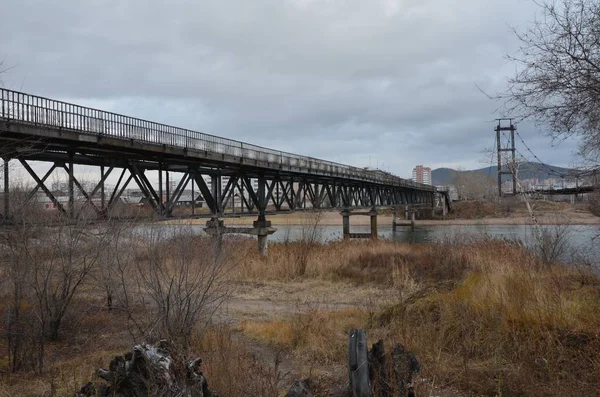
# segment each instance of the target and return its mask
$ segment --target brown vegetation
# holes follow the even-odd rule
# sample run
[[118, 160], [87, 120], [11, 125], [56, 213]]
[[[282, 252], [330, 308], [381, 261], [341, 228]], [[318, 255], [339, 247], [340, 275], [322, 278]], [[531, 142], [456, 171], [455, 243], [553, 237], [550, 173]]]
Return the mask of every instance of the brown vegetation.
[[[411, 246], [386, 242], [365, 243], [343, 242], [324, 247], [314, 254], [307, 269], [307, 276], [360, 284], [394, 285], [397, 289], [397, 303], [376, 311], [350, 310], [339, 312], [308, 311], [291, 319], [272, 322], [244, 322], [240, 327], [247, 335], [290, 352], [299, 358], [325, 363], [345, 363], [346, 333], [351, 327], [366, 327], [374, 340], [380, 337], [390, 344], [400, 342], [416, 353], [422, 363], [424, 377], [435, 380], [436, 384], [453, 386], [473, 393], [491, 395], [593, 395], [600, 386], [598, 355], [600, 351], [600, 278], [588, 269], [547, 264], [517, 243], [491, 240], [428, 246]], [[286, 278], [285, 268], [271, 266], [276, 264], [277, 246], [271, 250], [275, 257], [247, 268], [253, 277]]]
[[[329, 378], [344, 386], [348, 329], [358, 327], [367, 328], [370, 340], [384, 339], [388, 347], [398, 342], [415, 352], [422, 365], [422, 382], [416, 385], [418, 392], [427, 392], [435, 384], [481, 394], [589, 395], [600, 386], [598, 354], [600, 350], [600, 278], [589, 269], [555, 264], [552, 256], [529, 250], [511, 241], [451, 239], [438, 245], [411, 245], [386, 241], [341, 241], [325, 245], [317, 243], [318, 220], [306, 225], [305, 238], [271, 245], [268, 258], [260, 257], [252, 239], [225, 239], [222, 243], [193, 235], [190, 229], [175, 227], [132, 231], [127, 224], [93, 226], [82, 224], [61, 228], [19, 227], [3, 235], [1, 271], [3, 298], [0, 313], [4, 319], [0, 344], [2, 350], [0, 392], [7, 396], [69, 395], [92, 378], [95, 370], [136, 342], [150, 341], [165, 337], [200, 356], [211, 387], [224, 396], [239, 396], [245, 390], [261, 396], [276, 396], [291, 383], [289, 377], [283, 383], [278, 352], [291, 356], [301, 369], [296, 374], [313, 377], [327, 391]], [[259, 289], [277, 285], [300, 290], [308, 300], [317, 290], [327, 306], [285, 303], [283, 312], [268, 315], [269, 306], [256, 306], [254, 315], [240, 320], [233, 310], [213, 323], [212, 316], [234, 288]], [[273, 358], [252, 354], [237, 332], [276, 353]], [[365, 291], [359, 303], [339, 296], [351, 296], [356, 289]], [[287, 291], [268, 299], [285, 299]]]

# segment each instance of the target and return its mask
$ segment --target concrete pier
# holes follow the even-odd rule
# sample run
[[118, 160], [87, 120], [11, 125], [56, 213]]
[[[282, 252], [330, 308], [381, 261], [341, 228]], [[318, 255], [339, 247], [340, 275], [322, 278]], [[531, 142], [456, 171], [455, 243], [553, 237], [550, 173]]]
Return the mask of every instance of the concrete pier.
[[263, 220], [257, 220], [253, 222], [254, 230], [252, 234], [257, 235], [259, 253], [263, 256], [267, 256], [268, 250], [268, 236], [274, 233], [277, 229], [271, 227], [271, 221]]
[[371, 237], [371, 239], [376, 239], [378, 238], [377, 219], [377, 211], [375, 207], [373, 207], [369, 213], [370, 217]]
[[[340, 212], [343, 218], [343, 239], [356, 238], [367, 238], [376, 239], [378, 238], [377, 215], [377, 211], [374, 206], [370, 211], [366, 212], [350, 212], [349, 209], [345, 208]], [[350, 215], [362, 215], [370, 217], [370, 233], [350, 233]]]
[[271, 222], [266, 220], [258, 220], [253, 222], [253, 227], [225, 227], [223, 220], [216, 218], [211, 218], [206, 224], [204, 231], [208, 234], [218, 237], [218, 244], [220, 245], [222, 241], [222, 236], [225, 234], [241, 234], [256, 235], [257, 237], [258, 249], [261, 255], [267, 256], [268, 250], [268, 236], [276, 232], [278, 230], [271, 226]]
[[350, 212], [348, 208], [344, 208], [341, 212], [341, 214], [343, 218], [343, 238], [347, 240], [350, 236]]
[[397, 231], [397, 210], [394, 206], [392, 209], [392, 231], [395, 232]]

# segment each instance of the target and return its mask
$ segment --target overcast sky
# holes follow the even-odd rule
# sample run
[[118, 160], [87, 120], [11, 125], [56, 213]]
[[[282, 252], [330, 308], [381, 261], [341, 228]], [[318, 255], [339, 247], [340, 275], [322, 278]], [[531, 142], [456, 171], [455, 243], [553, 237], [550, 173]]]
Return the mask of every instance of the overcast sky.
[[[0, 56], [11, 69], [2, 76], [4, 86], [15, 89], [284, 150], [358, 166], [376, 166], [409, 178], [413, 166], [480, 168], [490, 164], [484, 150], [493, 146], [497, 103], [487, 99], [477, 87], [491, 93], [503, 90], [514, 68], [504, 57], [518, 48], [510, 27], [525, 29], [534, 18], [537, 8], [531, 0], [91, 0], [2, 0], [0, 30]], [[575, 160], [576, 142], [567, 141], [554, 148], [541, 130], [524, 124], [518, 130], [542, 161], [566, 167]]]

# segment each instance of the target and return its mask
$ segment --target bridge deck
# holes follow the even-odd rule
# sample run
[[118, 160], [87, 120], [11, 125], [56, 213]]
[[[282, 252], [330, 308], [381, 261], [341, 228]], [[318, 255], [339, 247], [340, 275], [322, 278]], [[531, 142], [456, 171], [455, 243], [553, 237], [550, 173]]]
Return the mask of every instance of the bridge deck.
[[75, 146], [78, 153], [75, 162], [79, 164], [102, 165], [115, 165], [111, 154], [120, 153], [128, 160], [150, 161], [145, 168], [157, 167], [155, 162], [171, 158], [178, 161], [166, 164], [167, 169], [184, 168], [188, 162], [207, 167], [217, 167], [226, 174], [228, 170], [233, 173], [242, 166], [249, 173], [263, 173], [268, 175], [295, 174], [320, 178], [332, 178], [430, 192], [436, 191], [434, 187], [414, 182], [380, 171], [371, 171], [347, 165], [271, 149], [186, 129], [171, 126], [5, 89], [0, 89], [0, 142], [22, 144], [14, 150], [20, 150], [31, 159], [45, 161], [64, 161], [66, 151]]

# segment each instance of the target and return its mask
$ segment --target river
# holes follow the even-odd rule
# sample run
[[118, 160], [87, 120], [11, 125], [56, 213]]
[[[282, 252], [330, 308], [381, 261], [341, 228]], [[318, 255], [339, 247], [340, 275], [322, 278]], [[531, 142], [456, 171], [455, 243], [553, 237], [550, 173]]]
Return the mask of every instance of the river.
[[[398, 227], [395, 233], [390, 226], [380, 226], [378, 230], [380, 238], [413, 243], [436, 243], [444, 241], [453, 241], [466, 238], [470, 239], [497, 238], [518, 240], [527, 246], [534, 246], [536, 241], [534, 227], [526, 225], [483, 225], [439, 226], [417, 226], [414, 231], [405, 226]], [[581, 255], [596, 265], [600, 267], [600, 225], [551, 225], [542, 227], [550, 233], [559, 233], [565, 240], [564, 259], [568, 260]], [[304, 226], [285, 225], [276, 227], [277, 231], [269, 237], [270, 242], [294, 241], [302, 238]], [[342, 233], [341, 226], [318, 226], [318, 240], [324, 243], [342, 239]], [[163, 225], [138, 227], [138, 232], [142, 233], [159, 228], [163, 237], [173, 236], [181, 226]], [[353, 226], [351, 230], [354, 233], [369, 233], [370, 226]], [[193, 233], [202, 234], [204, 226], [198, 225], [184, 226], [190, 228]]]

